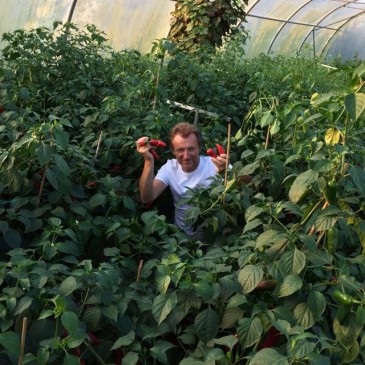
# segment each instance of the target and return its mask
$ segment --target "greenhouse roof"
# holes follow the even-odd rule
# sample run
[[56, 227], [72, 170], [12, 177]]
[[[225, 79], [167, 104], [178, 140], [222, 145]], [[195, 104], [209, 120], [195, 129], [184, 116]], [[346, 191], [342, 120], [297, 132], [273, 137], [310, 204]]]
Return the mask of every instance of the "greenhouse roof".
[[[361, 59], [365, 58], [365, 0], [249, 0], [246, 7], [247, 21], [241, 25], [249, 32], [250, 38], [245, 47], [246, 55], [251, 58], [261, 54], [282, 54], [295, 55], [299, 53], [312, 57], [314, 56], [352, 58], [356, 55]], [[117, 50], [128, 49], [136, 49], [144, 53], [150, 51], [154, 41], [166, 37], [169, 31], [171, 14], [175, 5], [175, 0], [63, 0], [52, 1], [36, 0], [2, 0], [2, 10], [0, 14], [0, 34], [22, 28], [29, 29], [44, 26], [51, 27], [56, 20], [65, 22], [69, 20], [81, 27], [91, 23], [106, 33], [112, 47]]]
[[360, 58], [365, 59], [364, 37], [359, 35], [365, 34], [365, 1], [357, 0], [250, 0], [246, 8], [247, 14], [247, 21], [244, 25], [245, 29], [249, 31], [251, 38], [246, 47], [246, 53], [248, 57], [254, 57], [262, 53], [291, 54], [306, 53], [310, 56], [335, 57], [340, 55], [344, 58], [353, 58], [354, 54]]

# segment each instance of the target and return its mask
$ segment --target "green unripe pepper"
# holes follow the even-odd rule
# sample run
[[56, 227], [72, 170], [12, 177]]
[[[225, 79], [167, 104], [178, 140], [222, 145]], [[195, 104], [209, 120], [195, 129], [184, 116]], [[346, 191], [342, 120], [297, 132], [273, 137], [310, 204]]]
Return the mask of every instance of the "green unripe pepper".
[[327, 230], [327, 250], [332, 256], [336, 251], [338, 239], [338, 230], [336, 226], [333, 226], [333, 227]]
[[333, 297], [339, 302], [346, 305], [357, 304], [362, 304], [362, 302], [357, 300], [350, 295], [338, 289], [335, 289], [333, 292]]

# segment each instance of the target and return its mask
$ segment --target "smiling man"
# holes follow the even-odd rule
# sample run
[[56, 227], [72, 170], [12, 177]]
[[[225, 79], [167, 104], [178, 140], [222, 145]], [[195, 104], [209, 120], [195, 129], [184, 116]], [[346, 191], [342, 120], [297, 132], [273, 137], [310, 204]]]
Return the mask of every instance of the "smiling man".
[[146, 140], [147, 137], [142, 137], [136, 142], [137, 150], [144, 158], [144, 165], [139, 185], [141, 201], [144, 203], [149, 203], [153, 201], [169, 186], [171, 190], [174, 202], [175, 210], [175, 224], [189, 235], [195, 234], [190, 227], [187, 227], [184, 221], [184, 215], [188, 207], [186, 204], [178, 204], [179, 200], [186, 197], [189, 189], [193, 189], [199, 186], [207, 187], [212, 182], [209, 178], [225, 170], [227, 154], [223, 154], [216, 157], [202, 156], [200, 155], [203, 145], [201, 133], [197, 126], [186, 122], [182, 122], [174, 126], [170, 133], [171, 148], [175, 158], [167, 161], [159, 170], [155, 177], [154, 170], [154, 158], [150, 151], [151, 147], [149, 144], [143, 145], [142, 141]]

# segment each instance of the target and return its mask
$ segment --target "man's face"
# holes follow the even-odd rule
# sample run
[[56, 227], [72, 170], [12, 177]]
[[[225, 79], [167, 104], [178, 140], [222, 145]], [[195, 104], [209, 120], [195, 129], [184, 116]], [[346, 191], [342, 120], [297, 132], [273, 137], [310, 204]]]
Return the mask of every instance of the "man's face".
[[192, 172], [198, 167], [200, 158], [200, 151], [197, 138], [194, 134], [190, 134], [187, 138], [183, 138], [181, 135], [177, 134], [171, 141], [173, 149], [173, 153], [178, 161], [181, 165], [184, 172]]

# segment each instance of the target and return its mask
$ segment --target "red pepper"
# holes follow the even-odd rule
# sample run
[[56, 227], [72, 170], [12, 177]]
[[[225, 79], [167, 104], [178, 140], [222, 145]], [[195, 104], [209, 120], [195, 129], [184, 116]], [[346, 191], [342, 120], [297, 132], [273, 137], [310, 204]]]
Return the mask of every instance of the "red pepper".
[[268, 332], [265, 341], [261, 344], [260, 349], [266, 348], [275, 347], [279, 341], [280, 337], [280, 333], [275, 327], [271, 327]]
[[154, 139], [151, 139], [149, 142], [150, 145], [153, 146], [162, 147], [166, 147], [166, 144], [162, 141]]
[[223, 154], [227, 153], [226, 152], [223, 146], [219, 144], [216, 144], [217, 151], [219, 155]]
[[92, 343], [97, 345], [101, 343], [100, 339], [95, 336], [92, 332], [88, 332], [88, 335]]
[[121, 348], [117, 348], [114, 352], [115, 365], [120, 365], [122, 364], [123, 352]]
[[[162, 141], [155, 139], [150, 139], [146, 138], [145, 140], [139, 142], [139, 146], [145, 146], [149, 144], [152, 146], [159, 147], [166, 147], [166, 144]], [[153, 155], [154, 159], [159, 159], [159, 157], [156, 151], [152, 148], [148, 151]]]
[[0, 113], [3, 113], [5, 109], [4, 108], [1, 104], [0, 106]]
[[211, 157], [217, 158], [217, 156], [215, 152], [212, 148], [211, 148], [207, 150], [207, 154]]

